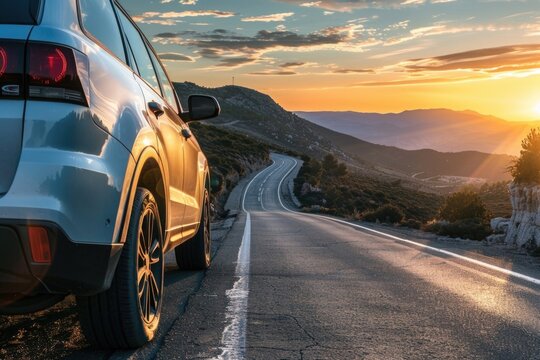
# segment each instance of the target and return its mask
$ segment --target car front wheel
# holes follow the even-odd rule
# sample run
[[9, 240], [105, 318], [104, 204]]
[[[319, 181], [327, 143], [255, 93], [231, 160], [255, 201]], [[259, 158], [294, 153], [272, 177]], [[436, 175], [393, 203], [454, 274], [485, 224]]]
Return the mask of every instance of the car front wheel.
[[209, 268], [211, 261], [211, 228], [210, 205], [208, 190], [205, 190], [202, 213], [199, 228], [195, 236], [182, 245], [178, 246], [175, 250], [176, 259], [178, 267], [183, 270], [205, 270]]

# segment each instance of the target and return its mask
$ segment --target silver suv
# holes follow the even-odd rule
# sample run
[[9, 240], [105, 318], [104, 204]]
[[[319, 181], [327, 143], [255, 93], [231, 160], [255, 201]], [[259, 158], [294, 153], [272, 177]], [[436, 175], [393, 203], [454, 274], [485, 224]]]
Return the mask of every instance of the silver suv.
[[0, 311], [4, 313], [25, 313], [47, 308], [71, 293], [76, 295], [83, 329], [89, 341], [99, 347], [128, 348], [141, 346], [153, 338], [159, 323], [163, 294], [164, 254], [174, 249], [179, 267], [183, 269], [206, 269], [210, 262], [209, 166], [205, 157], [186, 123], [219, 115], [219, 106], [215, 98], [199, 95], [189, 96], [189, 111], [183, 111], [165, 70], [149, 43], [124, 10], [113, 0], [18, 0], [0, 2], [0, 244]]

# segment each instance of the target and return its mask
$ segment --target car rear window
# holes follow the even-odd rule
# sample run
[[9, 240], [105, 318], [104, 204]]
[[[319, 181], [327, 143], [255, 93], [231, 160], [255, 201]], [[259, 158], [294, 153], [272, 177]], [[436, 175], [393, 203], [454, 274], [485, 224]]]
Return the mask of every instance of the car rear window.
[[0, 24], [11, 24], [32, 25], [37, 24], [37, 20], [39, 15], [40, 4], [40, 0], [17, 0], [13, 1], [0, 1]]

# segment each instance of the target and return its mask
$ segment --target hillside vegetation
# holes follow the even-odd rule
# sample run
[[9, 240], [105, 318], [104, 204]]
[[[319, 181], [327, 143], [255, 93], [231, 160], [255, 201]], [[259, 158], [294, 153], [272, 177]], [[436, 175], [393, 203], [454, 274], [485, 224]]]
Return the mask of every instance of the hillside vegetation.
[[373, 178], [349, 174], [344, 164], [340, 163], [333, 156], [327, 155], [322, 162], [312, 158], [304, 157], [304, 163], [295, 181], [295, 193], [307, 211], [317, 211], [350, 218], [391, 223], [398, 223], [417, 228], [423, 223], [433, 219], [436, 215], [442, 203], [442, 197], [434, 194], [422, 192], [403, 187], [399, 180], [392, 182], [381, 181]]
[[536, 128], [531, 130], [527, 136], [523, 139], [521, 144], [522, 148], [520, 152], [520, 156], [510, 167], [510, 171], [514, 179], [514, 182], [521, 184], [540, 184], [540, 128]]

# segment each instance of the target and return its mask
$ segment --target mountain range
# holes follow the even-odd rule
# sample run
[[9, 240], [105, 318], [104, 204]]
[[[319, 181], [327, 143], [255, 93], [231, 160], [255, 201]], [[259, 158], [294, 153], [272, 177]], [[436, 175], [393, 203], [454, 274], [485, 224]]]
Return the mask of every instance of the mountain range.
[[408, 150], [431, 149], [443, 152], [474, 151], [489, 153], [518, 155], [521, 147], [521, 141], [533, 127], [538, 127], [540, 123], [528, 122], [513, 122], [500, 119], [496, 117], [483, 115], [472, 111], [455, 111], [442, 109], [404, 111], [397, 114], [360, 113], [356, 112], [296, 112], [297, 115], [323, 127], [377, 144], [393, 146]]
[[175, 87], [184, 105], [186, 100], [183, 94], [206, 94], [214, 96], [219, 100], [222, 108], [222, 116], [206, 123], [240, 132], [281, 148], [288, 149], [320, 159], [329, 153], [334, 155], [362, 174], [412, 180], [411, 181], [441, 180], [443, 185], [454, 177], [485, 179], [491, 181], [508, 180], [509, 176], [506, 169], [514, 158], [507, 155], [494, 155], [477, 151], [455, 152], [443, 152], [432, 150], [407, 150], [396, 147], [377, 144], [320, 126], [284, 109], [269, 96], [248, 88], [236, 86], [226, 86], [218, 88], [205, 88], [188, 82], [176, 83]]

